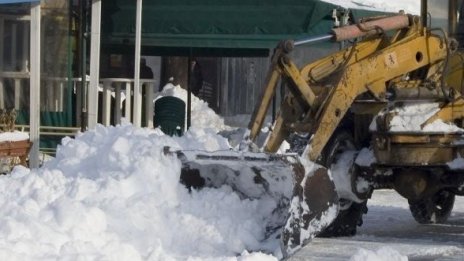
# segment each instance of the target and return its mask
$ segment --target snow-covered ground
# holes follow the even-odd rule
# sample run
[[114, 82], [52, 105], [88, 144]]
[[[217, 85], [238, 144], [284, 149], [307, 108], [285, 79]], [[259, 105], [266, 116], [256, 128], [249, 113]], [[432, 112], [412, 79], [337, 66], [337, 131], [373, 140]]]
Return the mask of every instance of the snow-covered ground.
[[294, 261], [307, 260], [325, 261], [346, 260], [392, 261], [409, 260], [464, 260], [464, 197], [456, 197], [454, 209], [446, 224], [428, 225], [423, 225], [416, 223], [409, 211], [407, 200], [390, 190], [379, 190], [374, 192], [373, 197], [368, 202], [369, 211], [363, 218], [364, 222], [362, 227], [358, 228], [358, 234], [353, 237], [329, 238], [317, 238], [290, 259]]

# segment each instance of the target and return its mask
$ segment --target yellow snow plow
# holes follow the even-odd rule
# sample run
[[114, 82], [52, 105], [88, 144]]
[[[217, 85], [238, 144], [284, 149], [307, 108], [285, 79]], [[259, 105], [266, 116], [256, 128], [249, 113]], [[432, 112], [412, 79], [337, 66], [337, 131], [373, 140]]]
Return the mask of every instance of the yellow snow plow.
[[[362, 224], [362, 215], [367, 212], [366, 202], [375, 188], [393, 188], [409, 200], [413, 216], [421, 223], [433, 222], [432, 215], [448, 216], [456, 195], [464, 194], [464, 172], [450, 168], [449, 162], [459, 157], [464, 143], [460, 134], [464, 116], [464, 100], [460, 95], [463, 78], [462, 61], [457, 42], [441, 30], [431, 29], [424, 17], [401, 14], [392, 16], [368, 19], [356, 24], [334, 29], [329, 34], [305, 39], [282, 41], [275, 49], [260, 101], [256, 106], [249, 125], [248, 144], [252, 144], [258, 136], [279, 82], [286, 86], [286, 94], [282, 101], [277, 117], [262, 149], [257, 152], [250, 146], [242, 151], [211, 152], [193, 151], [176, 151], [183, 164], [181, 180], [188, 187], [200, 188], [204, 186], [216, 187], [228, 185], [245, 198], [258, 199], [266, 196], [274, 199], [277, 207], [265, 225], [270, 234], [279, 236], [284, 257], [291, 255], [316, 236], [347, 236], [356, 234], [356, 227]], [[343, 41], [357, 39], [352, 45], [326, 57], [298, 68], [291, 58], [292, 51], [296, 46], [326, 41]], [[392, 128], [395, 108], [400, 110], [404, 105], [419, 103], [436, 104], [435, 109], [409, 134], [407, 129], [399, 133]], [[437, 120], [457, 126], [448, 134], [449, 130], [434, 130], [433, 141], [426, 138], [431, 136], [424, 126]], [[304, 149], [292, 154], [275, 154], [285, 140], [292, 144], [303, 144]], [[421, 154], [425, 148], [432, 154], [441, 152], [445, 146], [447, 155], [440, 157], [413, 157]], [[408, 162], [403, 163], [396, 158], [407, 147]], [[363, 151], [371, 151], [371, 159], [366, 163]], [[372, 128], [372, 121], [378, 121], [379, 129]]]

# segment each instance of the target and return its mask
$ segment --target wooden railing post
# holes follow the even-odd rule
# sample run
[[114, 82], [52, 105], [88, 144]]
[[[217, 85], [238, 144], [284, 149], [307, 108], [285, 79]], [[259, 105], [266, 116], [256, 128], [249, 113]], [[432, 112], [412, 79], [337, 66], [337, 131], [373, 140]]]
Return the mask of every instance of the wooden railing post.
[[101, 105], [102, 110], [102, 124], [106, 126], [110, 126], [111, 106], [111, 82], [107, 81], [103, 81], [102, 106]]
[[114, 113], [114, 124], [120, 124], [121, 122], [122, 111], [121, 104], [121, 88], [122, 82], [116, 82], [115, 95]]
[[[127, 121], [132, 122], [132, 118], [133, 119], [136, 117], [132, 117], [132, 111], [131, 107], [132, 107], [131, 95], [132, 91], [132, 87], [131, 82], [127, 81], [125, 84], [125, 117]], [[135, 108], [133, 109], [134, 113], [136, 112]]]
[[14, 107], [17, 111], [18, 110], [20, 109], [20, 105], [21, 95], [22, 94], [21, 89], [21, 79], [15, 78], [14, 81], [15, 96], [14, 103]]
[[5, 108], [4, 93], [4, 83], [3, 85], [4, 78], [0, 78], [0, 109], [4, 109]]
[[[57, 82], [56, 89], [57, 87], [56, 94], [56, 111], [63, 111], [64, 109], [64, 84], [63, 79], [61, 79]], [[65, 79], [64, 79], [65, 81], [67, 80]]]
[[81, 122], [82, 104], [82, 89], [80, 88], [82, 79], [78, 78], [74, 80], [73, 81], [73, 86], [76, 98], [76, 107], [75, 114], [76, 112], [75, 118], [76, 116], [76, 122], [78, 123], [78, 127], [79, 126]]
[[145, 88], [145, 118], [146, 126], [143, 127], [149, 127], [149, 128], [153, 127], [154, 106], [153, 100], [154, 98], [154, 82], [147, 82], [144, 84]]

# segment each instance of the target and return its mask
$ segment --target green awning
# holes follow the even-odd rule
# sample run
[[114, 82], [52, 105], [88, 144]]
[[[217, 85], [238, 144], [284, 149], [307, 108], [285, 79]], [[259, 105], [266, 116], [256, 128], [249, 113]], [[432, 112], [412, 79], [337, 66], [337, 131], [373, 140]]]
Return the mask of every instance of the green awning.
[[[158, 0], [156, 1], [143, 1], [142, 16], [142, 51], [151, 52], [156, 48], [167, 51], [166, 47], [181, 51], [184, 48], [208, 48], [254, 50], [274, 48], [281, 39], [293, 39], [322, 34], [326, 34], [333, 25], [332, 10], [337, 6], [317, 0], [196, 0]], [[114, 0], [112, 1], [103, 1], [102, 28], [103, 35], [101, 44], [124, 49], [124, 45], [133, 45], [135, 34], [135, 16], [136, 0]]]

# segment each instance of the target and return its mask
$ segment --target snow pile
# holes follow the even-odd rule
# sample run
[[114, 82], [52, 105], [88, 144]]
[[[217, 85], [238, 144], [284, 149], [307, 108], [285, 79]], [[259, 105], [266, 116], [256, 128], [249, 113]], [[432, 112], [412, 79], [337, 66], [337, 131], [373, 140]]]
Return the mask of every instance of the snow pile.
[[[401, 106], [396, 106], [385, 110], [378, 114], [382, 116], [388, 112], [391, 116], [389, 120], [389, 131], [394, 132], [426, 132], [430, 133], [443, 132], [449, 133], [454, 132], [463, 132], [464, 129], [460, 128], [453, 124], [443, 122], [440, 118], [431, 123], [422, 126], [423, 124], [438, 112], [440, 108], [438, 103], [414, 103], [410, 104], [404, 104]], [[377, 130], [376, 118], [374, 119], [369, 128], [372, 132]]]
[[407, 261], [409, 257], [401, 255], [400, 253], [393, 249], [389, 247], [383, 247], [375, 251], [368, 250], [361, 248], [359, 249], [357, 253], [350, 258], [350, 261]]
[[[224, 119], [219, 116], [210, 108], [209, 108], [207, 103], [192, 94], [191, 97], [191, 126], [197, 128], [211, 128], [217, 131], [226, 130], [231, 129], [224, 124]], [[155, 98], [157, 99], [166, 96], [173, 96], [182, 99], [187, 105], [187, 91], [179, 86], [181, 85], [174, 85], [170, 83], [164, 86], [162, 92]]]
[[[58, 259], [103, 260], [208, 260], [275, 260], [273, 256], [257, 253], [248, 254], [245, 250], [257, 251], [267, 247], [268, 253], [278, 249], [278, 241], [262, 246], [265, 231], [263, 219], [270, 214], [271, 209], [262, 209], [257, 201], [243, 200], [228, 187], [217, 189], [204, 189], [190, 193], [179, 181], [181, 163], [175, 156], [163, 154], [164, 145], [175, 148], [224, 149], [226, 142], [220, 137], [204, 131], [189, 131], [185, 137], [172, 138], [162, 134], [157, 130], [135, 128], [130, 125], [106, 128], [98, 125], [95, 130], [81, 134], [75, 139], [64, 139], [58, 150], [56, 159], [47, 162], [42, 168], [32, 171], [23, 167], [16, 167], [10, 175], [0, 176], [0, 260], [54, 260]], [[193, 140], [210, 140], [203, 146], [199, 143], [192, 143]]]
[[395, 13], [403, 10], [408, 13], [419, 15], [420, 13], [420, 1], [416, 0], [392, 0], [388, 1], [368, 0], [357, 0], [353, 1], [339, 0], [321, 0], [329, 3], [347, 8], [354, 9], [363, 9], [376, 11], [389, 12]]
[[394, 115], [389, 122], [390, 126], [390, 131], [396, 132], [409, 131], [421, 131], [421, 124], [422, 124], [431, 117], [437, 112], [439, 111], [439, 103], [419, 103], [415, 104], [406, 104], [403, 106], [398, 106], [387, 112]]

